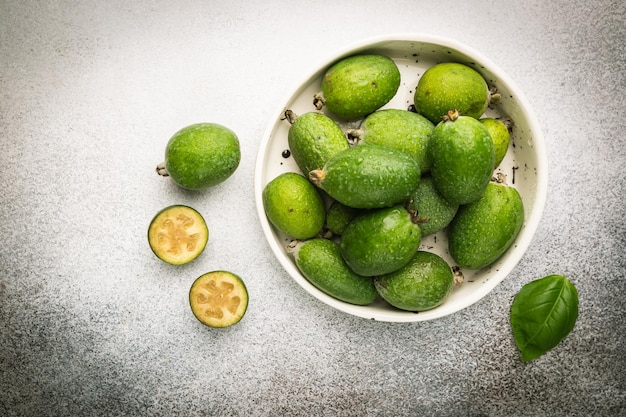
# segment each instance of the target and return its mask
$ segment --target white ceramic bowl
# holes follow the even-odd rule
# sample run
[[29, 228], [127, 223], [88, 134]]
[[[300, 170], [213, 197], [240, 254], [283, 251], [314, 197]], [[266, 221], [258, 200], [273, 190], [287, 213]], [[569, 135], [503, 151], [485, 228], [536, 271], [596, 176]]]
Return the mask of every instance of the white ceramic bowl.
[[[512, 271], [527, 249], [539, 223], [547, 194], [547, 162], [541, 128], [526, 99], [510, 78], [490, 60], [477, 51], [453, 39], [418, 34], [401, 34], [369, 39], [339, 51], [318, 66], [311, 62], [311, 71], [272, 115], [259, 147], [255, 170], [255, 194], [257, 209], [263, 231], [274, 254], [288, 274], [309, 294], [330, 306], [347, 313], [364, 318], [392, 322], [411, 322], [435, 319], [464, 309], [484, 297]], [[288, 148], [287, 135], [290, 123], [282, 119], [285, 109], [291, 109], [297, 114], [314, 111], [313, 96], [320, 91], [321, 79], [326, 69], [340, 59], [358, 53], [377, 53], [389, 56], [397, 63], [401, 73], [401, 85], [395, 97], [384, 108], [407, 109], [413, 102], [413, 91], [421, 74], [429, 67], [439, 62], [454, 61], [469, 65], [481, 73], [491, 87], [496, 87], [502, 98], [496, 107], [487, 111], [486, 116], [509, 116], [514, 122], [510, 147], [498, 170], [507, 176], [507, 182], [519, 191], [525, 206], [525, 220], [524, 225], [514, 244], [497, 262], [485, 269], [476, 271], [463, 270], [464, 282], [453, 290], [449, 297], [441, 306], [425, 312], [415, 313], [395, 309], [380, 299], [367, 306], [356, 306], [337, 300], [320, 291], [302, 276], [285, 247], [292, 240], [274, 229], [268, 221], [262, 203], [262, 192], [265, 185], [279, 174], [289, 171], [300, 172], [292, 157], [286, 158], [281, 155]], [[452, 267], [454, 263], [448, 253], [445, 232], [423, 238], [420, 248], [441, 255]], [[358, 122], [341, 125], [346, 128], [358, 126]]]

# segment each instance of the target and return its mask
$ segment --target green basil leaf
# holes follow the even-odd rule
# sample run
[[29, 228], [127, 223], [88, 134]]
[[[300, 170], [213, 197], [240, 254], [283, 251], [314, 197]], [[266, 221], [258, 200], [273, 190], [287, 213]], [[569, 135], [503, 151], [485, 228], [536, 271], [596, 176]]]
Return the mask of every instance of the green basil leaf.
[[559, 344], [573, 329], [578, 316], [578, 293], [576, 288], [566, 277], [559, 275], [550, 275], [525, 284], [514, 298], [510, 312], [510, 320], [516, 345], [521, 352], [523, 361], [530, 361], [539, 357]]

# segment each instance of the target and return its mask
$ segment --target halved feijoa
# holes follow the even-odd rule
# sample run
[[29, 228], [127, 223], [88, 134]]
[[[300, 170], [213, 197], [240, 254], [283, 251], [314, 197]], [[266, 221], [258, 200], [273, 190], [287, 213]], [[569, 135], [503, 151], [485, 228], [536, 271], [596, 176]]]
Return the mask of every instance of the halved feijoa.
[[201, 214], [191, 207], [180, 205], [173, 205], [160, 210], [151, 221], [148, 231], [148, 239], [151, 249], [158, 258], [169, 264], [180, 265], [190, 262], [199, 256], [206, 246], [209, 236], [207, 224]]
[[248, 293], [245, 284], [241, 278], [233, 273], [227, 271], [219, 270], [206, 273], [195, 280], [190, 289], [189, 298], [191, 309], [195, 317], [202, 323], [210, 327], [222, 328], [230, 326], [239, 322], [245, 314], [248, 304]]

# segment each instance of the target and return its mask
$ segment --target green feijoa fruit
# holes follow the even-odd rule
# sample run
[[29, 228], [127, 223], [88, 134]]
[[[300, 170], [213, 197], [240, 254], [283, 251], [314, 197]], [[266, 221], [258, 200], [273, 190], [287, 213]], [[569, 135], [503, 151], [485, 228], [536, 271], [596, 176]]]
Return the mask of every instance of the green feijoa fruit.
[[312, 170], [322, 168], [332, 155], [348, 148], [349, 146], [346, 136], [338, 124], [333, 120], [322, 113], [314, 112], [309, 112], [289, 119], [293, 121], [288, 132], [288, 144], [295, 161], [302, 172], [307, 173]]
[[435, 127], [429, 146], [429, 152], [432, 162], [431, 175], [438, 190], [449, 202], [457, 204], [467, 204], [477, 199], [481, 195], [492, 176], [495, 158], [495, 154], [493, 142], [486, 127], [476, 119], [466, 116], [461, 116], [455, 111], [451, 111], [444, 121], [440, 123]]
[[488, 86], [482, 75], [472, 68], [464, 64], [448, 62], [435, 65], [426, 70], [419, 80], [414, 95], [414, 104], [417, 111], [436, 124], [451, 110], [458, 110], [462, 115], [472, 117], [477, 119], [482, 116], [489, 104], [490, 94]]
[[166, 146], [165, 161], [156, 166], [158, 175], [171, 177], [174, 182], [183, 188], [195, 190], [203, 189], [217, 185], [224, 181], [232, 175], [238, 166], [241, 157], [239, 140], [233, 131], [221, 125], [214, 123], [198, 123], [186, 127], [180, 130], [173, 135]]
[[408, 203], [409, 209], [415, 212], [422, 233], [422, 237], [433, 234], [447, 227], [454, 217], [460, 205], [448, 202], [437, 190], [431, 177], [427, 176], [421, 178], [420, 182], [409, 198]]
[[353, 55], [342, 59], [331, 66], [324, 74], [321, 85], [321, 100], [326, 108], [332, 113], [340, 118], [348, 120], [355, 120], [363, 117], [375, 111], [387, 103], [395, 96], [400, 84], [400, 72], [395, 62], [389, 57], [375, 54]]
[[345, 229], [341, 237], [340, 246], [341, 253], [348, 266], [359, 275], [372, 276], [390, 273], [406, 265], [418, 250], [421, 238], [421, 231], [414, 218], [408, 210], [401, 204], [396, 206], [374, 210], [355, 217]]
[[387, 207], [406, 200], [419, 182], [421, 174], [419, 166], [415, 160], [405, 153], [392, 148], [376, 145], [352, 147], [333, 155], [322, 169], [314, 170], [309, 173], [309, 179], [316, 185], [325, 191], [334, 199], [350, 207], [357, 208], [374, 208]]
[[515, 296], [510, 309], [510, 322], [516, 344], [522, 355], [522, 360], [526, 362], [536, 359], [555, 347], [574, 329], [578, 314], [579, 301], [577, 288], [564, 275], [550, 275], [525, 284]]
[[285, 172], [276, 177], [265, 186], [262, 195], [262, 200], [267, 218], [274, 227], [286, 235], [296, 239], [308, 239], [319, 233], [324, 224], [326, 211], [325, 204], [319, 190], [302, 175], [292, 172]]
[[333, 199], [328, 209], [326, 215], [326, 226], [330, 232], [336, 235], [341, 235], [352, 219], [362, 212], [360, 209], [356, 209], [345, 205]]
[[517, 190], [507, 185], [490, 182], [478, 200], [460, 207], [448, 230], [448, 242], [450, 254], [456, 263], [463, 268], [475, 270], [489, 266], [504, 254], [512, 244], [522, 228], [524, 217], [524, 208], [522, 200]]
[[436, 254], [424, 251], [418, 251], [413, 257], [408, 264], [396, 271], [383, 275], [374, 278], [375, 287], [382, 298], [394, 307], [404, 310], [413, 311], [425, 311], [441, 305], [448, 297], [454, 286], [454, 274], [446, 261]]
[[417, 161], [422, 173], [428, 172], [431, 165], [427, 150], [429, 141], [434, 127], [433, 123], [421, 115], [410, 111], [397, 109], [384, 109], [374, 112], [365, 118], [358, 129], [349, 131], [348, 135], [356, 139], [359, 145], [377, 144], [394, 148], [406, 153]]
[[494, 144], [495, 156], [494, 169], [498, 167], [507, 153], [510, 141], [510, 120], [508, 119], [503, 120], [492, 118], [483, 118], [479, 120], [488, 130]]
[[358, 275], [347, 266], [340, 253], [338, 243], [329, 239], [316, 238], [297, 243], [294, 248], [290, 249], [293, 253], [296, 265], [306, 279], [323, 292], [339, 300], [356, 305], [366, 305], [372, 303], [376, 297], [377, 293], [371, 278]]

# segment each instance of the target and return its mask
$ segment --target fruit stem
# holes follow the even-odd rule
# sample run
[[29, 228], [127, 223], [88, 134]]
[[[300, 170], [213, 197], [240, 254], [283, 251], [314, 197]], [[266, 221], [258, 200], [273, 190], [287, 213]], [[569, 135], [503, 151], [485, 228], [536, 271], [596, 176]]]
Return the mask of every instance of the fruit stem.
[[405, 202], [405, 208], [409, 214], [411, 220], [413, 224], [419, 224], [421, 219], [417, 210], [411, 207], [414, 200], [410, 199]]
[[459, 285], [463, 283], [464, 281], [464, 276], [462, 271], [460, 267], [458, 266], [457, 266], [452, 267], [452, 268], [454, 280], [454, 285]]
[[459, 111], [455, 109], [456, 110], [449, 110], [447, 114], [441, 117], [445, 121], [451, 121], [453, 122], [457, 120], [460, 115]]
[[166, 162], [162, 162], [158, 164], [156, 168], [156, 171], [158, 175], [166, 177], [170, 175], [169, 174], [166, 168], [165, 163]]
[[322, 93], [321, 92], [317, 92], [319, 93], [314, 94], [313, 99], [314, 97], [313, 104], [317, 110], [321, 110], [324, 105], [324, 98]]
[[506, 180], [507, 178], [505, 174], [501, 172], [497, 172], [494, 177], [491, 178], [491, 181], [496, 183], [498, 184], [507, 185], [507, 184]]
[[301, 241], [297, 240], [291, 240], [286, 246], [286, 252], [290, 254], [291, 254], [295, 253]]
[[490, 108], [491, 108], [499, 102], [501, 98], [501, 94], [497, 92], [497, 87], [493, 87], [489, 89], [488, 104]]
[[347, 136], [348, 143], [352, 146], [356, 145], [362, 138], [364, 133], [362, 129], [347, 129], [345, 132]]
[[325, 176], [325, 172], [321, 169], [317, 169], [309, 172], [309, 178], [312, 183], [317, 186], [320, 186], [321, 182], [324, 180]]
[[291, 124], [293, 124], [298, 117], [298, 116], [296, 113], [289, 109], [286, 109], [284, 113], [284, 117], [280, 120], [286, 120]]

